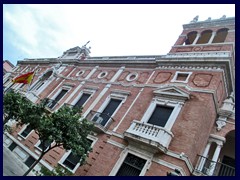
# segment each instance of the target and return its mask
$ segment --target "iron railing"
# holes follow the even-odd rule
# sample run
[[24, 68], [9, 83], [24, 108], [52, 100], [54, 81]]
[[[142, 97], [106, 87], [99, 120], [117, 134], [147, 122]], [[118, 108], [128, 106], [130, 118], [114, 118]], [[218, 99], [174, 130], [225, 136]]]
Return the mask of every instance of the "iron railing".
[[93, 111], [90, 111], [88, 115], [87, 114], [86, 119], [90, 121], [94, 124], [95, 128], [96, 131], [105, 132], [107, 131], [114, 120], [110, 115], [103, 113], [98, 112], [91, 110]]
[[48, 99], [48, 103], [46, 104], [46, 108], [50, 110], [51, 111], [59, 104], [58, 101], [52, 99]]
[[203, 175], [208, 176], [235, 176], [235, 167], [230, 166], [226, 164], [219, 162], [215, 162], [203, 156], [199, 155], [198, 161], [196, 165], [195, 172], [200, 173]]

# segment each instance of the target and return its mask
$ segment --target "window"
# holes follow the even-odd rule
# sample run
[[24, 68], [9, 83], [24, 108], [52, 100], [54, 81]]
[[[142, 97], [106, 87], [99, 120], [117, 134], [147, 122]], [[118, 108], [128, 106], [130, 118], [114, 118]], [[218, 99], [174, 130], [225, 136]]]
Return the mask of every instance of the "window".
[[42, 87], [44, 83], [45, 82], [39, 82], [36, 86], [36, 90], [35, 88], [36, 92], [39, 88], [40, 90], [40, 87]]
[[138, 78], [138, 74], [135, 72], [131, 73], [126, 77], [127, 82], [128, 81], [133, 81], [137, 79]]
[[28, 126], [19, 134], [24, 138], [25, 138], [31, 133], [32, 129], [30, 126]]
[[14, 149], [17, 145], [15, 142], [12, 142], [12, 143], [9, 147], [8, 146], [9, 150], [13, 151]]
[[25, 162], [24, 163], [30, 168], [32, 164], [36, 161], [32, 156], [29, 156]]
[[22, 84], [21, 85], [19, 88], [20, 89], [24, 87], [26, 85], [24, 83]]
[[176, 82], [187, 83], [189, 79], [191, 74], [193, 73], [191, 72], [182, 72], [176, 71], [176, 72], [172, 80], [170, 81], [172, 82]]
[[66, 55], [71, 56], [75, 56], [77, 53], [77, 51], [71, 51], [73, 52], [68, 52], [68, 54]]
[[154, 97], [152, 101], [143, 116], [141, 120], [142, 123], [148, 123], [156, 125], [162, 127], [166, 130], [170, 131], [180, 112], [183, 105], [185, 101], [189, 99], [190, 93], [180, 88], [173, 85], [169, 86], [168, 84], [166, 87], [162, 87], [153, 91]]
[[36, 147], [42, 151], [42, 150], [45, 151], [48, 149], [52, 142], [53, 141], [48, 141], [50, 140], [45, 141], [45, 144], [43, 144], [43, 142], [39, 140], [36, 145]]
[[212, 35], [212, 30], [206, 30], [202, 32], [201, 35], [196, 44], [204, 44], [208, 43]]
[[84, 70], [80, 70], [76, 75], [77, 76], [81, 76], [86, 72]]
[[63, 163], [65, 166], [72, 170], [74, 169], [76, 165], [80, 162], [81, 158], [81, 156], [77, 155], [75, 155], [71, 152], [68, 156]]
[[146, 163], [146, 160], [129, 153], [128, 154], [120, 168], [117, 173], [116, 176], [139, 176], [143, 168]]
[[214, 38], [212, 43], [220, 43], [224, 42], [226, 38], [228, 33], [228, 29], [227, 28], [223, 28], [223, 29], [218, 30], [215, 37]]
[[108, 72], [104, 71], [105, 72], [101, 72], [98, 76], [99, 79], [106, 77], [108, 74]]
[[35, 91], [39, 90], [50, 77], [52, 75], [53, 71], [51, 71], [53, 70], [49, 71], [44, 74], [40, 77], [38, 81], [34, 82], [30, 89], [31, 91]]
[[159, 126], [164, 127], [166, 124], [174, 108], [172, 107], [163, 106], [157, 105], [155, 108], [155, 109], [148, 121], [148, 123]]
[[11, 85], [4, 88], [4, 92], [6, 93], [12, 91], [14, 89], [12, 87], [16, 84], [12, 83]]
[[197, 32], [196, 31], [192, 31], [194, 32], [191, 32], [187, 34], [187, 38], [185, 42], [185, 45], [193, 44], [193, 43], [197, 36]]
[[115, 99], [111, 99], [107, 106], [105, 108], [102, 112], [98, 117], [95, 116], [92, 121], [96, 121], [94, 122], [98, 121], [98, 123], [99, 123], [103, 126], [105, 126], [110, 118], [116, 110], [122, 101], [123, 100]]
[[82, 107], [84, 104], [88, 99], [91, 95], [89, 94], [83, 93], [79, 100], [77, 102], [73, 107], [75, 108], [76, 107]]
[[[64, 156], [62, 158], [59, 163], [65, 167], [72, 171], [74, 171], [79, 167], [81, 160], [81, 156], [79, 155], [75, 155], [70, 151], [68, 152], [66, 152]], [[93, 142], [93, 140], [88, 139], [88, 141], [91, 145]]]
[[10, 82], [10, 79], [8, 79], [2, 84], [6, 85], [6, 83]]
[[61, 91], [53, 101], [48, 104], [48, 107], [51, 109], [53, 109], [56, 104], [61, 100], [68, 91], [69, 90], [63, 89]]

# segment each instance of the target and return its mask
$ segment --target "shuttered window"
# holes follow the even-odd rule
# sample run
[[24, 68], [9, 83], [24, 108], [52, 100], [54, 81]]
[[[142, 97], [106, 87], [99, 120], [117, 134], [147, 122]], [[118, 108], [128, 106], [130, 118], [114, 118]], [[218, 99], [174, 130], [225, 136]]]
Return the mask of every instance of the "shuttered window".
[[8, 147], [12, 152], [13, 150], [17, 145], [15, 142], [12, 142], [12, 144]]
[[31, 166], [36, 160], [31, 156], [29, 156], [27, 160], [26, 159], [25, 163], [28, 167], [32, 167]]
[[169, 107], [157, 105], [149, 120], [148, 119], [148, 123], [159, 126], [164, 127], [166, 124], [173, 110], [173, 107]]
[[122, 100], [112, 99], [111, 99], [109, 103], [101, 114], [100, 117], [101, 118], [102, 118], [101, 122], [99, 123], [103, 126], [105, 126], [108, 121], [112, 115], [118, 107], [120, 105], [121, 101]]
[[51, 108], [52, 109], [57, 103], [68, 91], [69, 90], [61, 89], [63, 90], [59, 93], [55, 99], [56, 100], [52, 100], [54, 101], [49, 104], [49, 108]]
[[[70, 169], [73, 170], [80, 161], [81, 160], [81, 156], [79, 155], [75, 155], [71, 152], [68, 156], [63, 162], [63, 166], [64, 165]], [[88, 138], [89, 143], [93, 144], [92, 143], [93, 141], [89, 139]]]
[[51, 145], [52, 141], [45, 141], [45, 143], [44, 145], [42, 141], [38, 146], [39, 149], [40, 147], [40, 149], [45, 151], [50, 145]]
[[75, 155], [71, 152], [68, 157], [67, 157], [63, 163], [65, 166], [72, 170], [74, 169], [76, 165], [80, 162], [81, 156], [77, 155]]
[[27, 137], [28, 135], [32, 130], [33, 129], [29, 126], [28, 125], [20, 135], [24, 137]]
[[87, 94], [83, 93], [81, 97], [78, 101], [74, 106], [74, 108], [77, 107], [82, 107], [85, 102], [87, 101], [90, 96], [90, 94]]
[[118, 171], [116, 175], [117, 176], [139, 176], [146, 162], [147, 161], [143, 159], [134, 155], [130, 154], [128, 154], [119, 170]]

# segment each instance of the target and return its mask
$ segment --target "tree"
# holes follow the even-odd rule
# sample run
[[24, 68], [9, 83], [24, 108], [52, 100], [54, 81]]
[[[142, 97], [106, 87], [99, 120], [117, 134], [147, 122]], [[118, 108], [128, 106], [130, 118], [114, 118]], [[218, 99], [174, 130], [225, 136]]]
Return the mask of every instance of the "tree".
[[72, 176], [73, 174], [73, 173], [59, 165], [58, 165], [51, 171], [45, 167], [43, 166], [42, 165], [41, 169], [39, 173], [39, 176]]
[[28, 124], [38, 135], [43, 148], [41, 153], [39, 157], [32, 165], [29, 169], [24, 175], [25, 176], [38, 164], [45, 154], [51, 150], [57, 147], [63, 147], [66, 151], [71, 149], [74, 155], [81, 155], [81, 163], [85, 162], [86, 158], [88, 154], [91, 150], [91, 145], [87, 138], [88, 134], [90, 134], [94, 125], [85, 119], [80, 120], [81, 116], [82, 108], [71, 108], [67, 106], [63, 106], [57, 112], [50, 113], [45, 109], [46, 105], [49, 101], [46, 99], [42, 100], [39, 104], [35, 104], [25, 97], [18, 93], [11, 92], [4, 95], [4, 113], [6, 114], [5, 118], [9, 120], [9, 119], [13, 119], [17, 121], [19, 125]]

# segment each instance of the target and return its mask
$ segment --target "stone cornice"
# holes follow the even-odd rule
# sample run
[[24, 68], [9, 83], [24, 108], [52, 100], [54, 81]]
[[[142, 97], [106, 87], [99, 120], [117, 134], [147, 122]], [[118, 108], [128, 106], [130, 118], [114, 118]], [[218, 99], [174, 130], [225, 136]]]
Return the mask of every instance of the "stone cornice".
[[222, 19], [218, 19], [207, 21], [202, 21], [186, 24], [183, 25], [184, 30], [185, 29], [192, 28], [203, 28], [207, 27], [222, 26], [231, 25], [235, 25], [235, 17], [229, 17], [231, 18]]
[[229, 94], [233, 91], [233, 87], [234, 88], [232, 83], [233, 79], [232, 80], [231, 64], [230, 62], [231, 58], [227, 57], [217, 57], [216, 59], [211, 57], [206, 57], [198, 59], [191, 57], [188, 58], [184, 57], [179, 57], [177, 58], [164, 58], [157, 60], [157, 61], [159, 68], [164, 69], [172, 69], [168, 67], [172, 67], [176, 69], [178, 69], [175, 67], [192, 67], [192, 69], [201, 70], [206, 70], [213, 67], [216, 71], [217, 69], [219, 70], [223, 69], [225, 73], [228, 94]]

